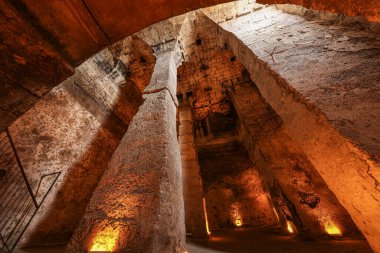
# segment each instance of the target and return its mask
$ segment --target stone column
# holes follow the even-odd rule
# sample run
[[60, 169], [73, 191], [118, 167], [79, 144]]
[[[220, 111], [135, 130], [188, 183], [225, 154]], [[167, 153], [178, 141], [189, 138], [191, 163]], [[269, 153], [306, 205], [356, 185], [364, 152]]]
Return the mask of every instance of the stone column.
[[94, 193], [83, 218], [72, 238], [67, 252], [107, 251], [114, 252], [150, 252], [165, 253], [180, 252], [184, 250], [185, 238], [184, 211], [182, 189], [182, 179], [180, 155], [176, 131], [176, 110], [177, 102], [176, 97], [177, 75], [176, 52], [171, 49], [166, 49], [156, 54], [157, 60], [151, 80], [143, 95], [144, 102], [131, 122], [128, 130], [121, 143], [114, 154], [108, 168]]
[[189, 105], [183, 105], [179, 107], [179, 118], [180, 122], [179, 131], [179, 140], [180, 144], [183, 178], [183, 189], [185, 209], [185, 216], [186, 232], [191, 234], [193, 238], [204, 238], [208, 237], [208, 227], [206, 213], [206, 204], [204, 200], [204, 195], [202, 181], [201, 181], [199, 164], [194, 139], [193, 123], [191, 110]]

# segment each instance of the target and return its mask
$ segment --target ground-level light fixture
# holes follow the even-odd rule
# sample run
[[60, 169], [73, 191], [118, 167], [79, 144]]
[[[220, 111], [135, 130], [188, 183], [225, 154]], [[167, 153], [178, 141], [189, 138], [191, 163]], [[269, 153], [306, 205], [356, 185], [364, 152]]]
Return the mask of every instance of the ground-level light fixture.
[[342, 236], [342, 232], [340, 228], [337, 225], [330, 221], [324, 223], [324, 229], [327, 234], [331, 236]]
[[295, 230], [292, 223], [293, 222], [287, 221], [286, 220], [287, 230], [290, 234], [294, 234], [295, 232]]

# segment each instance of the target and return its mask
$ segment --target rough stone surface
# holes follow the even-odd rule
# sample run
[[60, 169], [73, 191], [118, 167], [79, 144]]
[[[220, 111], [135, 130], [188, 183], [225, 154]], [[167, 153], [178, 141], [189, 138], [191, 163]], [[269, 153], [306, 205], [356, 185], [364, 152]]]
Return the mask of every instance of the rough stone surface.
[[[217, 46], [218, 39], [216, 27], [209, 23], [209, 21], [201, 15], [192, 13], [187, 16], [192, 21], [187, 24], [184, 22], [181, 35], [179, 39], [184, 50], [183, 52], [185, 60], [178, 69], [178, 88], [177, 97], [181, 97], [181, 102], [191, 104], [194, 117], [195, 124], [198, 125], [212, 115], [225, 115], [230, 114], [231, 110], [226, 94], [228, 89], [237, 84], [248, 80], [243, 67], [239, 61], [238, 62], [231, 51]], [[215, 126], [219, 129], [224, 122], [220, 121], [221, 125]], [[195, 127], [198, 133], [198, 127]]]
[[[186, 33], [182, 34], [181, 42], [184, 46], [185, 57], [186, 61], [179, 69], [178, 96], [183, 103], [189, 103], [193, 105], [192, 109], [197, 120], [194, 124], [198, 146], [211, 141], [213, 135], [217, 135], [226, 131], [226, 123], [230, 120], [227, 116], [237, 110], [241, 123], [246, 127], [241, 132], [241, 142], [244, 143], [251, 157], [264, 179], [264, 183], [270, 190], [286, 234], [287, 228], [286, 218], [294, 223], [303, 236], [326, 235], [326, 226], [331, 223], [339, 227], [346, 237], [360, 235], [347, 213], [331, 192], [307, 159], [298, 144], [294, 143], [284, 131], [281, 118], [265, 103], [256, 89], [247, 77], [248, 73], [241, 64], [225, 45], [216, 45], [218, 38], [217, 28], [201, 15], [194, 15], [196, 22], [192, 22]], [[233, 226], [229, 212], [236, 194], [229, 198], [219, 201], [220, 197], [230, 190], [228, 186], [235, 182], [235, 189], [240, 183], [244, 184], [242, 179], [251, 177], [251, 184], [247, 183], [245, 188], [250, 189], [255, 182], [261, 182], [256, 169], [252, 167], [249, 171], [233, 176], [229, 175], [215, 183], [211, 194], [207, 193], [207, 200], [210, 217], [210, 225], [214, 228]], [[231, 3], [224, 5], [207, 8], [207, 13], [221, 22], [229, 17], [236, 18], [250, 13], [255, 10], [255, 5]], [[216, 180], [223, 173], [224, 169], [232, 166], [217, 162], [220, 157], [226, 156], [232, 159], [232, 154], [227, 154], [215, 156], [212, 152], [208, 152], [201, 157], [211, 159], [206, 169], [202, 170], [204, 177], [209, 170], [211, 176], [203, 178], [206, 187], [208, 181]], [[245, 203], [256, 203], [244, 197], [238, 197], [241, 206], [249, 208], [243, 212], [257, 214], [264, 204], [260, 203], [251, 210], [251, 206]], [[253, 226], [266, 223], [265, 218], [254, 221], [246, 215], [244, 225]], [[230, 97], [226, 94], [233, 94], [234, 109], [230, 105]], [[219, 149], [228, 149], [227, 145]], [[211, 173], [214, 169], [219, 172]]]
[[[175, 91], [176, 83], [176, 67], [171, 51], [158, 56], [157, 61], [150, 85], [146, 88], [151, 92], [144, 95], [145, 101], [140, 107], [120, 145], [114, 154], [110, 163], [98, 186], [95, 190], [86, 212], [74, 234], [68, 248], [68, 252], [86, 252], [95, 247], [99, 250], [110, 250], [117, 252], [180, 252], [184, 249], [185, 237], [184, 210], [182, 191], [182, 174], [179, 148], [176, 131], [176, 107], [170, 91]], [[164, 89], [152, 92], [149, 88], [158, 84], [162, 84]], [[105, 246], [102, 241], [105, 236], [109, 243]]]
[[47, 41], [72, 65], [76, 66], [108, 44], [109, 40], [99, 26], [87, 8], [85, 2], [76, 0], [62, 1], [52, 0], [54, 1], [42, 1], [36, 2], [32, 0], [23, 0], [19, 1], [9, 1], [18, 12], [20, 16], [24, 17], [41, 35], [43, 39]]
[[[1, 3], [1, 35], [2, 43], [0, 50], [2, 61], [0, 72], [5, 74], [19, 85], [25, 87], [34, 94], [41, 96], [45, 94], [73, 73], [73, 68], [79, 65], [108, 44], [114, 43], [159, 21], [200, 8], [227, 2], [226, 0], [186, 0], [182, 1], [166, 0], [157, 2], [136, 0], [130, 1], [115, 0], [110, 5], [108, 1], [88, 0], [84, 1], [76, 0], [61, 1], [57, 0], [42, 0], [37, 2], [32, 0], [22, 0], [14, 1], [6, 0]], [[316, 0], [312, 1], [300, 0], [262, 0], [262, 3], [288, 3], [299, 4], [316, 9], [341, 13], [348, 15], [364, 16], [369, 20], [379, 22], [379, 0], [364, 0], [359, 3], [353, 0], [347, 3], [342, 1]], [[253, 0], [244, 0], [233, 3], [226, 17], [230, 19], [236, 16], [244, 15], [251, 11], [255, 4]], [[159, 30], [157, 37], [163, 42], [171, 32], [169, 28], [163, 32]], [[26, 103], [25, 110], [30, 108], [30, 104]], [[174, 22], [172, 27], [178, 27], [178, 23]], [[3, 113], [1, 117], [8, 117], [7, 113]], [[13, 118], [9, 118], [8, 122], [13, 122]]]
[[[2, 86], [3, 92], [7, 92], [0, 97], [2, 106], [1, 115], [1, 123], [0, 128], [4, 129], [8, 126], [19, 116], [27, 110], [31, 108], [36, 101], [73, 73], [72, 69], [53, 49], [29, 23], [6, 1], [0, 2], [0, 38], [1, 42], [0, 47], [0, 74], [1, 81], [6, 87]], [[16, 101], [19, 103], [17, 115], [14, 114], [14, 109], [9, 109]], [[26, 99], [20, 100], [16, 100], [20, 95]], [[15, 85], [9, 86], [9, 80]], [[29, 98], [25, 97], [29, 92]], [[11, 94], [16, 97], [10, 97]]]
[[[201, 46], [191, 58], [180, 66], [178, 72], [179, 77], [178, 86], [178, 94], [181, 94], [184, 102], [191, 101], [194, 113], [194, 119], [197, 121], [207, 118], [210, 114], [215, 113], [225, 114], [230, 112], [230, 108], [226, 96], [226, 92], [228, 88], [245, 80], [243, 73], [243, 69], [240, 63], [236, 61], [231, 62], [231, 58], [233, 59], [232, 53], [215, 47], [215, 49], [208, 49], [209, 45], [205, 47]], [[204, 43], [213, 44], [205, 40], [211, 37], [202, 36]], [[192, 93], [190, 97], [186, 94]]]
[[[139, 33], [128, 37], [121, 41], [115, 43], [109, 47], [109, 51], [111, 52], [112, 60], [107, 58], [107, 62], [110, 62], [112, 66], [124, 65], [123, 70], [121, 72], [123, 77], [129, 79], [133, 81], [142, 93], [149, 83], [152, 74], [156, 59], [151, 48], [150, 44], [147, 44], [147, 35], [141, 34], [150, 28], [149, 27], [143, 30]], [[112, 73], [109, 77], [113, 77]]]
[[106, 166], [123, 135], [126, 130], [127, 126], [111, 114], [99, 108], [98, 104], [79, 88], [69, 79], [55, 88], [29, 111], [12, 124], [10, 130], [26, 174], [39, 203], [54, 179], [52, 176], [42, 177], [54, 172], [61, 172], [60, 176], [40, 208], [29, 227], [19, 246], [63, 243], [67, 243], [71, 235], [85, 209], [87, 203]]
[[[324, 113], [329, 121], [346, 136], [359, 145], [372, 155], [380, 155], [380, 142], [374, 136], [380, 127], [377, 118], [380, 113], [380, 103], [375, 98], [379, 90], [377, 82], [380, 72], [378, 55], [380, 51], [380, 38], [378, 34], [347, 27], [331, 25], [321, 22], [305, 22], [304, 18], [275, 11], [267, 10], [251, 16], [246, 16], [234, 21], [228, 22], [223, 26], [236, 36], [243, 36], [242, 41], [262, 60], [268, 63], [271, 69], [276, 72], [290, 84], [290, 88], [295, 89], [301, 95], [299, 99], [306, 103], [316, 107]], [[271, 35], [278, 30], [281, 30], [277, 38]], [[309, 78], [310, 74], [319, 78]], [[238, 28], [234, 30], [233, 26], [246, 28]], [[250, 61], [246, 55], [245, 62]], [[237, 47], [233, 46], [234, 52]]]
[[199, 165], [196, 148], [194, 140], [194, 136], [192, 114], [190, 107], [187, 105], [179, 107], [179, 138], [181, 156], [183, 180], [183, 189], [185, 212], [185, 217], [186, 233], [191, 235], [192, 238], [208, 238], [208, 225], [206, 222], [207, 209], [206, 202], [204, 202], [204, 196], [202, 180], [201, 181]]
[[[74, 78], [76, 84], [80, 87], [104, 108], [114, 115], [126, 124], [129, 124], [134, 114], [137, 107], [141, 104], [142, 96], [139, 88], [136, 84], [132, 82], [128, 75], [128, 68], [119, 60], [115, 61], [111, 52], [107, 49], [104, 50], [88, 60], [79, 67], [77, 69]], [[149, 83], [142, 80], [144, 83], [144, 87]]]
[[267, 188], [265, 188], [263, 179], [250, 160], [247, 152], [238, 142], [226, 142], [226, 143], [215, 145], [203, 145], [198, 148], [200, 165], [202, 178], [204, 185], [207, 203], [209, 221], [211, 229], [216, 229], [238, 227], [257, 227], [278, 225], [278, 220], [275, 214], [269, 193]]
[[0, 73], [6, 76], [33, 94], [40, 97], [46, 94], [55, 86], [71, 75], [73, 72], [72, 68], [66, 62], [53, 48], [48, 42], [44, 41], [41, 35], [18, 13], [8, 1], [2, 1], [0, 4], [0, 10], [1, 14], [0, 18], [1, 30], [0, 37], [2, 42], [0, 47], [1, 63]]
[[360, 1], [350, 0], [346, 1], [334, 0], [281, 0], [257, 0], [258, 3], [265, 4], [290, 4], [301, 5], [307, 8], [324, 11], [341, 13], [350, 16], [363, 16], [370, 21], [376, 22], [380, 22], [380, 2], [376, 0], [366, 0]]
[[155, 93], [160, 91], [167, 90], [172, 98], [173, 102], [178, 105], [176, 94], [177, 86], [177, 65], [175, 61], [175, 48], [169, 48], [167, 52], [161, 53], [159, 58], [157, 59], [151, 79], [148, 87], [144, 90], [144, 94], [148, 94]]
[[[280, 180], [273, 180], [274, 189], [296, 204], [298, 210], [308, 210], [306, 216], [300, 211], [301, 220], [314, 221], [306, 226], [316, 230], [321, 210], [329, 209], [325, 217], [335, 216], [334, 220], [343, 225], [345, 232], [355, 230], [333, 195], [325, 187], [319, 173], [355, 221], [374, 249], [378, 251], [379, 217], [376, 211], [379, 206], [379, 159], [378, 120], [380, 111], [378, 95], [379, 65], [379, 37], [374, 24], [365, 23], [363, 17], [351, 18], [289, 6], [277, 6], [275, 8], [300, 15], [292, 16], [247, 0], [202, 10], [217, 23], [223, 23], [221, 28], [201, 13], [192, 13], [161, 22], [109, 47], [77, 69], [73, 84], [62, 84], [20, 120], [15, 131], [23, 157], [33, 170], [28, 172], [34, 186], [47, 167], [63, 168], [64, 182], [59, 181], [51, 197], [59, 202], [48, 199], [49, 208], [43, 207], [37, 217], [49, 217], [42, 221], [37, 219], [43, 226], [31, 225], [36, 234], [27, 233], [26, 239], [34, 238], [36, 243], [65, 242], [79, 214], [72, 215], [76, 195], [80, 199], [79, 210], [83, 210], [91, 192], [141, 100], [142, 91], [147, 101], [152, 95], [177, 103], [175, 95], [175, 69], [180, 57], [177, 50], [176, 59], [165, 65], [167, 58], [158, 59], [150, 88], [145, 89], [150, 79], [155, 60], [150, 45], [155, 51], [170, 50], [178, 41], [182, 47], [185, 64], [179, 77], [182, 89], [177, 98], [187, 99], [188, 94], [196, 107], [197, 124], [193, 127], [202, 139], [208, 133], [208, 138], [228, 130], [234, 122], [234, 111], [225, 94], [250, 77], [257, 83], [259, 91], [272, 107], [260, 106], [256, 110], [267, 109], [264, 117], [252, 117], [241, 134], [256, 168], [264, 168]], [[132, 2], [104, 6], [107, 10], [101, 10], [102, 2], [68, 0], [45, 3], [23, 0], [1, 2], [1, 36], [3, 40], [0, 50], [6, 64], [0, 69], [0, 75], [5, 86], [1, 94], [2, 128], [6, 127], [72, 71], [70, 64], [76, 65], [119, 35], [120, 27], [110, 27], [108, 22], [117, 15], [101, 16], [111, 8], [115, 14], [134, 6]], [[306, 1], [317, 9], [346, 12], [349, 8], [353, 16], [363, 12], [362, 4], [343, 6], [332, 1], [327, 7], [324, 1]], [[233, 178], [234, 182], [249, 188], [259, 181], [255, 173], [248, 172]], [[368, 20], [377, 20], [378, 2], [366, 1], [372, 8], [364, 14]], [[99, 224], [101, 233], [119, 233], [119, 224]], [[184, 147], [182, 155], [193, 156], [197, 153], [188, 146], [191, 136], [183, 136]], [[83, 174], [91, 178], [85, 186], [86, 192], [78, 194], [73, 190], [79, 187]], [[72, 226], [62, 230], [63, 223], [53, 224], [50, 215], [57, 215]], [[168, 11], [159, 11], [159, 15], [147, 18], [137, 24], [148, 24]], [[162, 248], [164, 232], [162, 236], [152, 237], [152, 242]], [[230, 177], [221, 181], [218, 190], [230, 184]], [[275, 111], [283, 121], [270, 121]], [[171, 86], [167, 87], [161, 79], [168, 79]], [[166, 232], [167, 220], [160, 220]], [[88, 14], [93, 6], [96, 13]], [[60, 23], [63, 14], [68, 18]], [[58, 185], [63, 187], [56, 195]], [[82, 43], [76, 47], [71, 42]], [[129, 163], [126, 168], [134, 170]], [[44, 182], [41, 189], [47, 189]], [[180, 3], [181, 8], [188, 3]]]
[[[227, 0], [187, 1], [180, 2], [169, 0], [162, 2], [142, 1], [116, 1], [111, 4], [106, 1], [82, 1], [78, 0], [58, 1], [42, 1], [36, 2], [28, 0], [12, 1], [5, 0], [0, 4], [1, 17], [0, 21], [1, 31], [0, 35], [2, 43], [0, 47], [1, 65], [0, 72], [32, 93], [40, 97], [46, 94], [55, 86], [73, 74], [73, 68], [79, 65], [89, 57], [103, 48], [108, 44], [112, 44], [157, 22], [196, 9], [224, 2]], [[2, 128], [9, 126], [15, 119], [9, 116], [9, 112], [2, 112], [1, 117], [8, 117], [7, 122]], [[25, 101], [24, 112], [31, 107], [30, 101]], [[149, 15], [154, 11], [155, 15]], [[4, 98], [4, 103], [8, 101]]]
[[290, 138], [284, 128], [281, 120], [273, 110], [263, 99], [253, 83], [246, 83], [238, 86], [230, 94], [241, 124], [240, 139], [247, 149], [251, 158], [256, 164], [270, 189], [271, 194], [279, 215], [283, 217], [282, 221], [291, 220], [302, 237], [326, 235], [326, 229], [331, 225], [337, 226], [344, 236], [361, 236], [349, 215], [329, 189], [324, 181], [303, 153], [299, 145]]
[[[380, 218], [378, 211], [380, 195], [379, 189], [380, 171], [376, 158], [379, 154], [379, 144], [375, 136], [379, 129], [378, 119], [379, 113], [378, 99], [374, 99], [378, 93], [379, 67], [379, 42], [377, 34], [341, 26], [331, 26], [322, 22], [307, 22], [302, 18], [266, 9], [261, 12], [245, 16], [226, 23], [220, 31], [222, 44], [227, 41], [235, 55], [247, 69], [262, 95], [283, 120], [291, 138], [300, 145], [307, 157], [351, 216], [374, 250], [380, 252], [380, 246], [378, 241]], [[281, 36], [272, 36], [280, 31]]]
[[315, 9], [309, 9], [302, 6], [290, 4], [277, 4], [273, 6], [277, 9], [289, 14], [297, 15], [303, 17], [307, 20], [312, 21], [312, 20], [317, 21], [325, 21], [331, 24], [343, 25], [344, 26], [354, 27], [358, 29], [365, 30], [373, 31], [378, 33], [380, 30], [380, 22], [373, 22], [369, 21], [363, 16], [349, 16], [339, 13], [323, 11], [313, 10]]

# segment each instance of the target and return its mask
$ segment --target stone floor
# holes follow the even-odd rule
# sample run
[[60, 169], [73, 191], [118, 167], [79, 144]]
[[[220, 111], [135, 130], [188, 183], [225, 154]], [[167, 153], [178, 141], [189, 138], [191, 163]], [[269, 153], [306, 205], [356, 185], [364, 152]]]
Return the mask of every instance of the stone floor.
[[313, 253], [368, 253], [372, 252], [365, 240], [342, 239], [336, 240], [301, 241], [288, 236], [283, 236], [275, 232], [271, 229], [259, 230], [253, 230], [239, 229], [241, 230], [223, 231], [215, 231], [210, 239], [211, 240], [194, 240], [188, 239], [187, 246], [188, 253], [244, 253], [248, 252], [263, 253], [294, 253], [298, 252]]
[[[272, 229], [249, 230], [245, 229], [239, 229], [235, 230], [213, 231], [211, 238], [208, 240], [197, 240], [187, 239], [187, 253], [246, 253], [250, 252], [259, 253], [342, 253], [371, 253], [372, 251], [365, 240], [342, 239], [309, 241], [300, 241], [294, 238], [287, 236], [283, 236], [277, 233]], [[13, 253], [65, 253], [65, 246], [49, 246], [51, 247], [23, 249], [16, 249]]]

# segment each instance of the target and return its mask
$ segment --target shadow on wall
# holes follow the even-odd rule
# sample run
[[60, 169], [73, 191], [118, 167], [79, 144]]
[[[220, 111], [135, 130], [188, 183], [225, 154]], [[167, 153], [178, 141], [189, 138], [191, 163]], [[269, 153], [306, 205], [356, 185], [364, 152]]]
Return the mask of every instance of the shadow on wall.
[[142, 102], [142, 91], [149, 82], [155, 63], [155, 59], [152, 48], [141, 39], [129, 37], [103, 50], [75, 69], [75, 75], [60, 84], [40, 100], [28, 111], [13, 123], [10, 130], [28, 179], [34, 193], [38, 188], [40, 194], [44, 195], [50, 185], [49, 178], [45, 178], [45, 182], [39, 186], [40, 176], [54, 172], [61, 172], [59, 178], [32, 221], [21, 240], [19, 246], [31, 246], [51, 244], [67, 243], [85, 210], [87, 204], [93, 192], [104, 172], [113, 154], [127, 130], [129, 123]]
[[[61, 171], [60, 177], [33, 220], [20, 242], [19, 246], [30, 246], [63, 243], [67, 243], [81, 217], [92, 194], [116, 148], [127, 130], [129, 122], [132, 118], [141, 102], [141, 91], [131, 82], [127, 82], [121, 90], [114, 104], [120, 105], [119, 101], [123, 102], [129, 109], [122, 121], [113, 112], [107, 111], [69, 78], [54, 89], [31, 109], [16, 121], [10, 128], [13, 137], [28, 178], [35, 192], [40, 175], [47, 173]], [[125, 100], [126, 94], [129, 99]]]
[[247, 152], [239, 143], [235, 142], [209, 146], [203, 146], [198, 149], [202, 180], [204, 184], [209, 222], [212, 229], [217, 229], [233, 227], [262, 227], [279, 225], [277, 217], [275, 215], [268, 191], [263, 185], [263, 181], [257, 170], [249, 159]]

